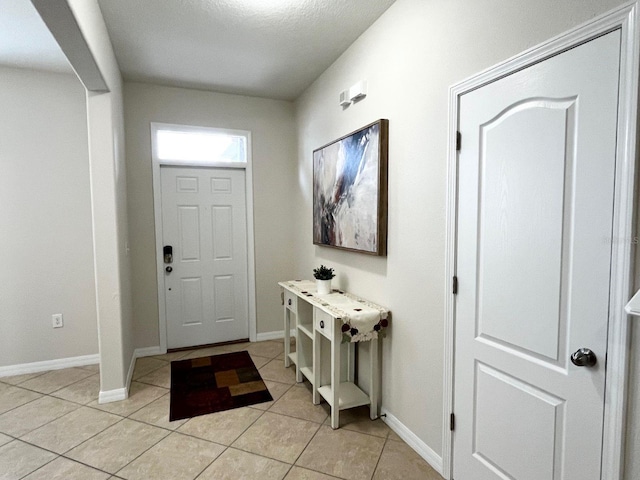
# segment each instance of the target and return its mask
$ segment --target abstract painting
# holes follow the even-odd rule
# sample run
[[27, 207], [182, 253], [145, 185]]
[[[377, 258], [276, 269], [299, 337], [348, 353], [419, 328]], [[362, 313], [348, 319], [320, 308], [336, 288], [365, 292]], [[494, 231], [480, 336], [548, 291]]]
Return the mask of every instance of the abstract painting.
[[313, 152], [313, 244], [361, 252], [381, 256], [386, 255], [387, 215], [387, 169], [388, 147], [388, 120], [381, 119], [318, 149]]

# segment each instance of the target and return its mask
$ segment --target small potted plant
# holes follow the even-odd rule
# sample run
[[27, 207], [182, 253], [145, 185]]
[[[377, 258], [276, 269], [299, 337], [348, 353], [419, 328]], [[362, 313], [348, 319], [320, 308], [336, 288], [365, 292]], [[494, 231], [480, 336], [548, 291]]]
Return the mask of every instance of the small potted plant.
[[313, 270], [314, 278], [316, 279], [317, 289], [317, 293], [321, 295], [331, 293], [331, 279], [335, 276], [333, 268], [331, 268], [321, 265], [321, 266]]

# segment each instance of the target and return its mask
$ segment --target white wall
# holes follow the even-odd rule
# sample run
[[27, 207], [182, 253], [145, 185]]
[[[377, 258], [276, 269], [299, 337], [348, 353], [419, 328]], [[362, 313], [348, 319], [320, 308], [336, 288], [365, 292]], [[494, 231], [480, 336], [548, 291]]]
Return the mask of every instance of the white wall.
[[291, 102], [125, 82], [125, 113], [127, 165], [132, 268], [133, 308], [135, 323], [135, 347], [159, 346], [154, 216], [153, 201], [150, 123], [155, 122], [249, 130], [252, 134], [252, 147], [256, 275], [257, 329], [259, 333], [283, 330], [278, 281], [290, 278], [293, 271], [293, 233], [298, 227], [292, 220], [292, 192], [296, 190], [295, 155], [295, 132], [293, 106]]
[[[389, 307], [393, 315], [389, 336], [383, 342], [383, 405], [418, 437], [438, 457], [442, 452], [444, 301], [448, 294], [445, 273], [445, 222], [446, 156], [449, 86], [575, 26], [622, 3], [618, 0], [550, 0], [497, 2], [490, 0], [399, 0], [349, 48], [297, 101], [299, 190], [295, 199], [297, 277], [309, 278], [313, 267], [325, 262], [338, 271], [337, 281], [341, 287]], [[311, 156], [314, 149], [379, 118], [390, 120], [388, 257], [378, 258], [312, 246], [312, 171]], [[361, 79], [368, 81], [368, 94], [365, 99], [343, 111], [338, 104], [338, 93]]]
[[[76, 77], [72, 75], [0, 67], [0, 229], [0, 245], [3, 251], [0, 276], [0, 366], [9, 366], [98, 353], [90, 200], [89, 169], [85, 91]], [[52, 329], [51, 315], [55, 313], [64, 313], [64, 328]]]

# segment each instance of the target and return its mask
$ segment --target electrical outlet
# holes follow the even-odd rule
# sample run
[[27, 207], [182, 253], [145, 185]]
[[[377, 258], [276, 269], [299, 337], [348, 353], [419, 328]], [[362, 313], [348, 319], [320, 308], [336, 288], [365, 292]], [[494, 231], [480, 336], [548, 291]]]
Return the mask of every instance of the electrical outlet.
[[64, 326], [63, 319], [63, 314], [56, 314], [52, 315], [52, 324], [53, 328], [61, 328]]

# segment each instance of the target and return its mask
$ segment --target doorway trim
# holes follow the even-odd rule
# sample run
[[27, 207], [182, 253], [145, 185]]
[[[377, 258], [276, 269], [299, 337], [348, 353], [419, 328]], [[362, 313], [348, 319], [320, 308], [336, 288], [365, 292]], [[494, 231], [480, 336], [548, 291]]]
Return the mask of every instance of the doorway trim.
[[[255, 245], [253, 199], [253, 176], [251, 131], [212, 127], [171, 124], [156, 122], [150, 122], [152, 161], [153, 195], [154, 199], [156, 275], [157, 283], [158, 307], [159, 347], [162, 354], [167, 353], [167, 326], [166, 309], [164, 293], [164, 267], [162, 255], [162, 214], [161, 181], [160, 170], [162, 166], [175, 166], [201, 168], [232, 168], [245, 170], [246, 214], [247, 238], [247, 268], [249, 340], [254, 343], [257, 338], [256, 311]], [[247, 155], [247, 162], [234, 164], [229, 162], [191, 162], [167, 160], [162, 160], [158, 158], [155, 132], [162, 128], [173, 128], [179, 130], [191, 130], [196, 131], [213, 130], [243, 136], [247, 139], [246, 151]]]
[[627, 374], [629, 355], [629, 317], [623, 309], [631, 296], [633, 284], [634, 193], [636, 169], [636, 136], [637, 128], [640, 44], [638, 28], [640, 3], [636, 1], [623, 5], [609, 12], [450, 87], [449, 91], [448, 166], [446, 213], [447, 225], [445, 279], [446, 288], [443, 403], [442, 474], [446, 479], [451, 479], [453, 456], [453, 435], [449, 428], [450, 416], [453, 411], [454, 387], [455, 297], [452, 292], [453, 278], [456, 274], [458, 172], [456, 142], [459, 120], [459, 100], [462, 95], [619, 28], [621, 32], [621, 45], [615, 187], [611, 282], [610, 288], [608, 336], [601, 479], [622, 479], [624, 467], [624, 443], [627, 393]]

